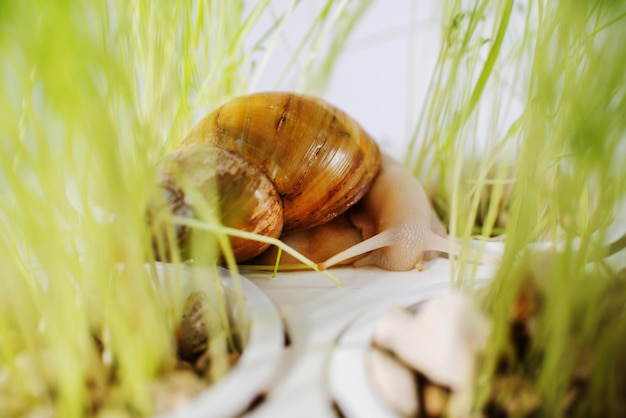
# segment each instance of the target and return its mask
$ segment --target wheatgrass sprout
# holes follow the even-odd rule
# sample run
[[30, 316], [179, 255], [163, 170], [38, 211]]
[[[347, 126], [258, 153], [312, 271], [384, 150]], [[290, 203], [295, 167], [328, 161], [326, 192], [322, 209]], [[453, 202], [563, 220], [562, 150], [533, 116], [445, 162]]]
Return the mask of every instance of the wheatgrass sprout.
[[520, 24], [520, 14], [512, 1], [484, 1], [450, 1], [443, 4], [442, 43], [422, 109], [408, 145], [405, 162], [422, 181], [444, 223], [448, 225], [450, 235], [460, 237], [465, 243], [453, 274], [460, 280], [474, 275], [464, 272], [473, 265], [464, 263], [467, 244], [471, 238], [489, 239], [495, 235], [502, 235], [508, 211], [510, 191], [514, 183], [516, 148], [520, 126], [519, 119], [522, 108], [519, 100], [524, 91], [519, 85], [519, 64], [523, 56], [512, 34]]
[[[621, 354], [626, 349], [624, 304], [626, 297], [623, 271], [603, 258], [623, 248], [623, 238], [607, 245], [623, 227], [614, 222], [626, 199], [626, 177], [622, 162], [626, 156], [626, 51], [623, 41], [626, 35], [626, 5], [610, 1], [569, 1], [517, 3], [510, 1], [446, 1], [444, 8], [443, 43], [419, 121], [415, 127], [406, 162], [425, 183], [452, 235], [468, 240], [476, 234], [483, 238], [501, 234], [505, 243], [503, 259], [493, 284], [487, 290], [484, 301], [494, 325], [490, 346], [476, 380], [475, 410], [514, 416], [617, 416], [624, 411], [626, 365]], [[459, 262], [455, 285], [464, 284], [466, 266]]]
[[[512, 8], [512, 2], [476, 1], [452, 16], [432, 87], [433, 110], [429, 109], [415, 134], [426, 142], [429, 154], [414, 159], [416, 171], [435, 180], [449, 209], [450, 229], [466, 237], [476, 218], [477, 191], [482, 187], [500, 184], [489, 193], [494, 205], [505, 196], [503, 186], [510, 185], [506, 216], [504, 257], [494, 282], [489, 288], [485, 301], [494, 324], [491, 344], [477, 379], [476, 409], [515, 416], [614, 416], [624, 409], [626, 365], [620, 352], [626, 349], [624, 303], [626, 296], [625, 276], [603, 260], [598, 261], [598, 254], [605, 254], [610, 229], [623, 226], [612, 224], [626, 197], [626, 178], [623, 167], [626, 137], [626, 51], [624, 45], [626, 10], [622, 3], [606, 1], [579, 1], [535, 2]], [[496, 105], [487, 117], [490, 139], [485, 154], [477, 152], [479, 137], [472, 139], [466, 135], [480, 123], [475, 119], [484, 106]], [[479, 41], [476, 30], [489, 21], [493, 30], [485, 43], [490, 51], [482, 58], [471, 47]], [[511, 107], [511, 119], [501, 118], [507, 94], [522, 102], [522, 108]], [[468, 63], [471, 82], [457, 94], [456, 73], [466, 73]], [[502, 95], [491, 103], [484, 86], [500, 89]], [[520, 67], [507, 75], [499, 71], [512, 66]], [[484, 231], [494, 232], [493, 215]], [[461, 3], [449, 2], [455, 12]]]
[[[262, 16], [270, 12], [269, 0], [248, 8], [238, 1], [208, 2], [196, 0], [171, 2], [100, 0], [87, 2], [29, 0], [0, 3], [0, 193], [0, 377], [0, 416], [49, 415], [80, 418], [106, 411], [122, 416], [145, 416], [155, 412], [154, 387], [172, 371], [176, 362], [176, 331], [185, 298], [180, 271], [164, 277], [157, 274], [152, 238], [154, 230], [147, 222], [147, 209], [156, 192], [157, 163], [178, 144], [197, 120], [231, 97], [249, 92], [250, 80], [258, 78], [266, 39], [275, 39], [282, 27], [275, 24], [262, 40], [250, 38]], [[193, 253], [198, 260], [208, 262], [221, 251], [229, 260], [228, 230], [220, 229], [209, 200], [205, 209], [211, 232]], [[237, 351], [223, 303], [216, 310], [223, 329], [214, 337], [226, 340]], [[165, 231], [159, 239], [174, 242], [176, 219], [162, 219], [158, 227]], [[224, 372], [226, 351], [215, 348], [213, 380]], [[220, 289], [220, 282], [194, 275], [194, 281]], [[296, 1], [277, 13], [287, 20]], [[173, 245], [173, 261], [182, 261], [179, 250]], [[312, 24], [326, 26], [325, 16]]]

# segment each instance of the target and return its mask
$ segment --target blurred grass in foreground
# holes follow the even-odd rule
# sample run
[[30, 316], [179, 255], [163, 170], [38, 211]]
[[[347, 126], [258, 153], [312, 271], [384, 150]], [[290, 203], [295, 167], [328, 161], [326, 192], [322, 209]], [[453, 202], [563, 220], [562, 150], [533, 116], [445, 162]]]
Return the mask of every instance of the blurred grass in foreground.
[[[527, 22], [536, 26], [536, 35], [525, 37], [532, 67], [527, 80], [527, 98], [522, 119], [517, 176], [507, 228], [507, 244], [502, 265], [489, 297], [491, 313], [495, 319], [494, 340], [488, 366], [496, 374], [497, 351], [504, 352], [513, 374], [532, 382], [541, 402], [538, 414], [548, 416], [617, 416], [624, 407], [626, 364], [618, 353], [626, 349], [626, 318], [624, 311], [626, 292], [624, 277], [602, 258], [607, 255], [605, 243], [616, 238], [613, 229], [623, 230], [623, 226], [612, 224], [624, 207], [626, 192], [626, 176], [623, 165], [626, 149], [626, 47], [623, 42], [626, 32], [626, 9], [622, 3], [606, 1], [560, 1], [541, 3], [527, 11]], [[536, 285], [536, 305], [531, 320], [528, 353], [511, 355], [510, 322], [525, 299], [527, 288]], [[552, 242], [552, 250], [529, 252], [529, 244], [542, 240]], [[583, 389], [575, 387], [582, 382]]]
[[[34, 411], [53, 412], [55, 416], [78, 417], [109, 409], [134, 415], [146, 415], [155, 409], [148, 383], [172, 369], [175, 358], [174, 328], [184, 300], [173, 276], [166, 287], [145, 263], [153, 259], [150, 233], [146, 224], [146, 207], [155, 190], [155, 164], [177, 145], [196, 120], [229, 98], [249, 92], [250, 83], [259, 77], [284, 24], [299, 1], [294, 1], [280, 8], [264, 0], [247, 9], [241, 1], [206, 2], [193, 0], [174, 2], [99, 0], [88, 2], [30, 0], [0, 3], [0, 167], [0, 265], [0, 415], [20, 416]], [[343, 15], [339, 30], [349, 31], [351, 11], [345, 2], [328, 1], [296, 52], [305, 56], [313, 48], [323, 50], [328, 41], [329, 21]], [[257, 22], [269, 12], [276, 21], [258, 40], [250, 37]], [[329, 59], [312, 76], [319, 85], [332, 66]], [[213, 238], [203, 243], [205, 253], [217, 244]], [[287, 74], [299, 61], [285, 67]], [[327, 48], [340, 49], [340, 41]]]
[[[501, 266], [485, 300], [494, 324], [493, 339], [477, 382], [476, 409], [487, 403], [492, 413], [509, 413], [513, 416], [617, 416], [624, 408], [626, 365], [621, 354], [626, 347], [625, 278], [606, 260], [608, 239], [616, 239], [614, 220], [625, 203], [626, 177], [623, 162], [626, 155], [626, 10], [622, 2], [565, 0], [529, 2], [477, 0], [446, 2], [442, 48], [421, 119], [416, 128], [406, 161], [431, 187], [438, 208], [449, 224], [451, 233], [465, 239], [503, 235], [506, 245]], [[462, 285], [469, 267], [459, 262], [455, 284]], [[526, 332], [520, 344], [519, 326]]]

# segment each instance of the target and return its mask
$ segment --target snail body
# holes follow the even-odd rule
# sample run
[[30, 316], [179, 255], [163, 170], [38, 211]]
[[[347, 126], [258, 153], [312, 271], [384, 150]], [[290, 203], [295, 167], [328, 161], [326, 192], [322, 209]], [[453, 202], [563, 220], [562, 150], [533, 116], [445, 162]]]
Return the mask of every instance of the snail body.
[[[317, 263], [323, 269], [339, 264], [353, 263], [357, 266], [374, 265], [387, 270], [405, 271], [415, 268], [422, 270], [422, 261], [436, 257], [441, 252], [458, 253], [446, 238], [445, 228], [434, 211], [421, 185], [411, 172], [389, 157], [383, 156], [375, 142], [360, 125], [340, 110], [321, 100], [310, 96], [287, 93], [259, 93], [237, 98], [225, 104], [202, 120], [182, 142], [180, 148], [166, 160], [176, 168], [163, 170], [165, 179], [161, 182], [168, 191], [169, 206], [173, 212], [185, 216], [193, 216], [188, 193], [181, 191], [180, 182], [173, 173], [177, 172], [201, 194], [217, 182], [223, 222], [229, 226], [281, 239], [289, 245]], [[251, 260], [255, 263], [274, 264], [276, 250], [263, 243], [241, 239], [231, 241], [237, 261]], [[236, 160], [237, 164], [223, 163], [226, 158]], [[218, 148], [218, 157], [206, 157]], [[238, 164], [250, 164], [254, 168], [241, 168]], [[265, 189], [270, 189], [266, 203]], [[287, 256], [280, 263], [291, 262]], [[257, 181], [251, 177], [264, 177]]]
[[[412, 269], [423, 270], [423, 261], [436, 258], [440, 252], [451, 253], [457, 252], [446, 238], [446, 231], [431, 205], [426, 194], [418, 180], [403, 166], [388, 156], [383, 155], [381, 168], [368, 193], [341, 218], [336, 221], [307, 230], [285, 235], [281, 239], [316, 262], [322, 270], [338, 264], [352, 264], [356, 267], [371, 265], [390, 271], [407, 271]], [[254, 261], [260, 264], [272, 264], [277, 252], [270, 249]], [[285, 265], [296, 261], [287, 256], [283, 256]]]
[[375, 265], [386, 270], [405, 271], [415, 268], [421, 271], [423, 267], [423, 261], [437, 257], [439, 252], [452, 253], [450, 242], [446, 238], [446, 230], [433, 209], [423, 188], [419, 182], [408, 170], [388, 156], [384, 156], [381, 170], [370, 191], [350, 215], [352, 222], [362, 232], [363, 241], [337, 254], [321, 263], [320, 267], [327, 268], [362, 254], [368, 254], [354, 262], [355, 266]]

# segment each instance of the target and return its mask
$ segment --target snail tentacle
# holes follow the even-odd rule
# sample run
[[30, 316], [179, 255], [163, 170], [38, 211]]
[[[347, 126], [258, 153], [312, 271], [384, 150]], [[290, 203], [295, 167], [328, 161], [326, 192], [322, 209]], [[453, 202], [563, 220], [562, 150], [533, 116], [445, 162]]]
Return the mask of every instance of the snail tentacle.
[[[363, 241], [335, 255], [323, 262], [318, 264], [319, 268], [323, 270], [343, 262], [347, 260], [384, 247], [390, 246], [397, 240], [396, 235], [396, 231], [390, 230], [386, 230]], [[362, 258], [361, 258], [353, 263], [355, 267], [377, 264], [376, 254], [370, 254]]]

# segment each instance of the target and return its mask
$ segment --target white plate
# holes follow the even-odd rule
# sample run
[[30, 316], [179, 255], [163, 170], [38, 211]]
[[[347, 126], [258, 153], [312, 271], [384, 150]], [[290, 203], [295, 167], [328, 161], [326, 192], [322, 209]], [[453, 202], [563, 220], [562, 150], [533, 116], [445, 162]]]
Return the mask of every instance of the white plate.
[[[248, 339], [241, 356], [235, 366], [221, 379], [202, 392], [191, 402], [176, 410], [160, 414], [158, 418], [234, 417], [244, 412], [256, 398], [268, 392], [270, 382], [277, 372], [284, 349], [284, 331], [281, 316], [272, 301], [254, 284], [243, 276], [238, 275], [243, 295], [245, 299], [249, 331]], [[193, 268], [194, 274], [207, 275], [206, 286], [213, 286], [214, 269], [194, 267], [183, 267], [166, 264], [157, 264], [157, 271], [161, 277], [167, 277], [166, 270], [171, 273], [179, 269], [183, 286], [192, 280], [190, 274]], [[229, 271], [219, 267], [218, 272], [224, 287], [233, 288], [234, 284]]]
[[[379, 396], [372, 384], [366, 366], [366, 356], [370, 348], [375, 325], [379, 318], [393, 306], [400, 306], [409, 307], [429, 298], [445, 295], [450, 289], [450, 283], [438, 283], [420, 289], [419, 294], [406, 295], [399, 298], [387, 300], [366, 312], [349, 325], [339, 337], [336, 347], [333, 351], [330, 362], [329, 381], [331, 395], [343, 415], [349, 418], [369, 418], [373, 417], [390, 418], [397, 418], [398, 415], [380, 400]], [[477, 280], [474, 286], [478, 288], [487, 284], [490, 280]]]

